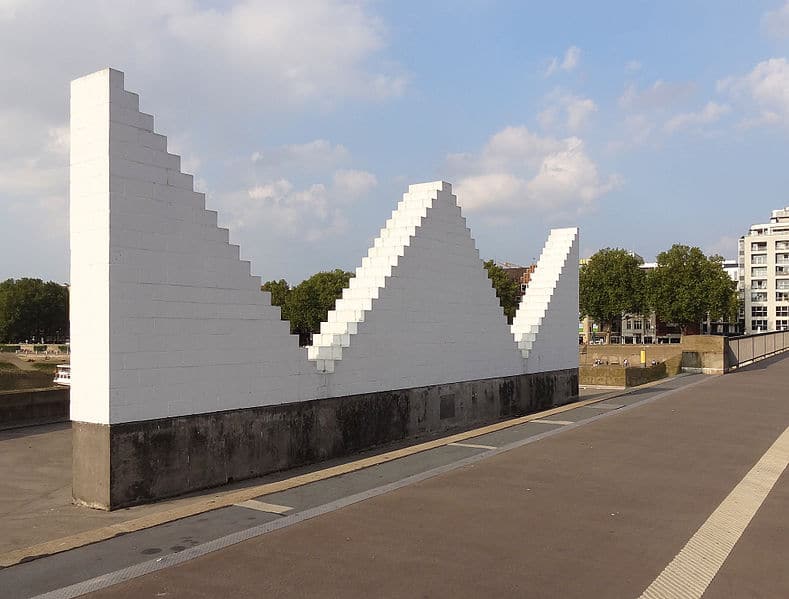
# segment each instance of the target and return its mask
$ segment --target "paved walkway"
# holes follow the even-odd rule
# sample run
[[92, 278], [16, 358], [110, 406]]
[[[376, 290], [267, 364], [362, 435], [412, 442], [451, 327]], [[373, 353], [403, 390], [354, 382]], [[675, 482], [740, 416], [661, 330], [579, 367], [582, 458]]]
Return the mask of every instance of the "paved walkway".
[[[785, 469], [789, 448], [789, 358], [769, 360], [723, 377], [692, 377], [490, 433], [373, 468], [268, 495], [202, 516], [202, 522], [187, 519], [0, 571], [0, 586], [26, 596], [79, 583], [50, 596], [72, 596], [96, 587], [93, 597], [373, 597], [640, 597], [648, 587], [654, 596], [679, 596], [679, 590], [697, 589], [687, 596], [724, 597], [789, 597], [788, 534], [789, 481]], [[97, 576], [89, 585], [78, 582]]]

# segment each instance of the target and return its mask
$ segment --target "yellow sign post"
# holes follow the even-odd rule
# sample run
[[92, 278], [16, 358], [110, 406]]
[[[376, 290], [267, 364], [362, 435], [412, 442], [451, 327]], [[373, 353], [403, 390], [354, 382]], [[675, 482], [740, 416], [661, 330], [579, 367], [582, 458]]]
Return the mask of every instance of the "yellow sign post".
[[645, 367], [646, 365], [646, 350], [642, 349], [640, 352], [640, 359], [641, 365]]

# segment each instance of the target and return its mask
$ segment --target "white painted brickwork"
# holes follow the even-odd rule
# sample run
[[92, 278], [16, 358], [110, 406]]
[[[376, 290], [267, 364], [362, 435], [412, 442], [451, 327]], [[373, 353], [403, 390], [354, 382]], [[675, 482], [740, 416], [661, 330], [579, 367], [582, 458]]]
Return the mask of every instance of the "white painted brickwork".
[[[180, 158], [167, 152], [167, 138], [154, 132], [153, 116], [139, 112], [139, 96], [123, 89], [123, 72], [107, 69], [71, 82], [70, 234], [71, 240], [71, 419], [109, 424], [505, 376], [577, 366], [577, 229], [553, 231], [513, 329], [514, 340], [449, 184], [442, 182], [411, 185], [308, 350], [300, 347], [267, 293], [260, 292], [260, 279], [250, 275], [250, 263], [239, 259], [239, 247], [229, 244], [228, 231], [217, 226], [217, 213], [205, 209], [205, 195], [193, 191], [192, 176], [180, 172]], [[533, 318], [529, 302], [546, 303], [541, 317]]]
[[551, 231], [512, 324], [511, 331], [526, 362], [526, 372], [530, 373], [578, 367], [577, 347], [578, 339], [578, 283], [579, 241], [577, 228], [551, 229]]
[[[446, 382], [517, 375], [523, 373], [523, 361], [508, 330], [507, 322], [450, 185], [441, 181], [410, 186], [376, 239], [341, 298], [309, 348], [309, 356], [320, 370], [335, 373], [329, 378], [330, 394], [339, 395], [421, 386]], [[376, 372], [376, 379], [370, 379], [368, 372]]]
[[270, 305], [270, 296], [260, 292], [260, 278], [251, 276], [249, 263], [239, 260], [239, 247], [228, 244], [228, 231], [217, 227], [217, 213], [205, 209], [205, 195], [193, 191], [191, 175], [180, 173], [180, 157], [167, 153], [167, 138], [153, 132], [153, 117], [138, 111], [138, 96], [123, 90], [123, 73], [106, 69], [73, 82], [71, 96], [71, 323], [73, 360], [72, 419], [100, 423], [123, 422], [239, 408], [315, 398], [321, 379], [281, 317], [279, 308]]

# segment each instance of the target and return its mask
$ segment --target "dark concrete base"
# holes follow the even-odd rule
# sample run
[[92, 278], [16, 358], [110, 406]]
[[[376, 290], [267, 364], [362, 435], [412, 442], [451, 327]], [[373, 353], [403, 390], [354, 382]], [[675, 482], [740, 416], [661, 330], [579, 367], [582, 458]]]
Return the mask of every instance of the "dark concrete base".
[[110, 425], [74, 423], [74, 497], [77, 502], [104, 509], [113, 509], [151, 501], [351, 454], [377, 446], [410, 438], [466, 429], [503, 419], [546, 409], [575, 400], [578, 394], [578, 369], [464, 382], [303, 402]]
[[0, 391], [0, 430], [29, 426], [65, 422], [69, 421], [69, 389], [61, 387], [52, 387], [43, 389], [28, 389], [12, 391]]

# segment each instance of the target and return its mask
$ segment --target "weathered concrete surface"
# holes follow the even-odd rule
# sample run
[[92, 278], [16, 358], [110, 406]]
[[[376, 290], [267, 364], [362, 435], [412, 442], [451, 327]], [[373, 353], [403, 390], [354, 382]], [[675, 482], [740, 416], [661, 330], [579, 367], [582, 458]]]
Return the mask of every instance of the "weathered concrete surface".
[[[296, 403], [103, 426], [75, 423], [74, 430], [74, 472], [74, 499], [89, 506], [110, 509], [137, 504], [338, 457], [395, 441], [459, 430], [568, 403], [578, 396], [578, 376], [576, 368], [560, 371], [457, 383]], [[94, 482], [97, 475], [110, 481], [109, 497], [105, 492], [105, 485]], [[108, 463], [109, 473], [102, 470]]]
[[27, 389], [11, 391], [0, 391], [0, 430], [36, 425], [65, 422], [69, 420], [69, 389], [62, 387], [51, 387], [43, 389]]
[[724, 354], [725, 340], [724, 336], [706, 335], [683, 336], [681, 345], [682, 349], [682, 365], [683, 369], [711, 374], [723, 374], [725, 370], [725, 359]]
[[[0, 371], [0, 392], [8, 391], [52, 388], [54, 376], [50, 373], [33, 370], [20, 370], [15, 371], [13, 370]], [[0, 361], [6, 360], [6, 354], [0, 354]]]
[[666, 361], [644, 367], [636, 365], [625, 368], [620, 365], [609, 365], [603, 364], [595, 366], [583, 365], [579, 367], [579, 385], [594, 385], [618, 387], [634, 387], [675, 375], [679, 373], [680, 355], [672, 357]]
[[103, 508], [110, 504], [111, 470], [111, 454], [107, 449], [110, 445], [110, 426], [106, 425], [90, 423], [74, 422], [72, 426], [73, 439], [72, 484], [73, 497], [80, 503], [90, 507]]
[[[701, 384], [658, 401], [490, 458], [474, 465], [342, 509], [95, 593], [90, 597], [214, 597], [218, 596], [379, 597], [638, 597], [789, 424], [789, 402], [786, 395], [789, 358], [719, 378], [711, 377]], [[789, 496], [789, 473], [785, 472], [710, 586], [705, 597], [784, 597], [789, 586], [785, 502]]]

